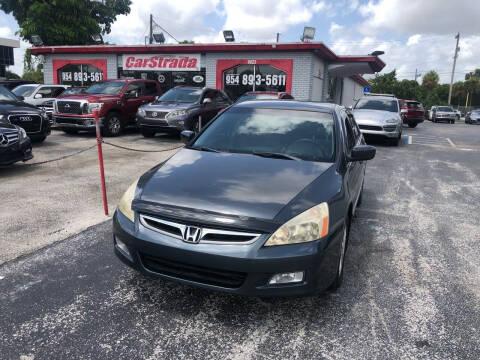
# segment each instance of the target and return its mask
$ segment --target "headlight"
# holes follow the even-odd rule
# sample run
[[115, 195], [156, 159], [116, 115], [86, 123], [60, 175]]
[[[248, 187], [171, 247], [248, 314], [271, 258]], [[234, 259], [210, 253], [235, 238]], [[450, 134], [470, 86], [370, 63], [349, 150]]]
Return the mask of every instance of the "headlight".
[[394, 124], [398, 123], [398, 120], [396, 119], [391, 118], [393, 119], [388, 119], [387, 118], [386, 123]]
[[140, 107], [138, 110], [138, 115], [143, 116], [143, 117], [146, 116], [146, 112], [144, 108]]
[[308, 242], [317, 240], [327, 235], [329, 227], [329, 208], [327, 203], [322, 203], [309, 209], [297, 216], [291, 219], [274, 232], [264, 245], [267, 246], [283, 245]]
[[103, 105], [103, 103], [88, 103], [88, 113], [91, 115], [96, 108], [99, 112], [100, 111]]
[[4, 115], [0, 114], [0, 121], [6, 120], [8, 118]]
[[27, 136], [26, 131], [22, 128], [19, 129], [20, 140], [22, 140], [26, 138]]
[[131, 184], [122, 197], [118, 205], [118, 210], [129, 219], [133, 222], [134, 222], [134, 213], [131, 207], [133, 199], [134, 199], [136, 187], [137, 187], [138, 179], [133, 183]]
[[176, 117], [185, 115], [187, 112], [187, 110], [175, 110], [170, 112], [164, 117], [167, 118]]

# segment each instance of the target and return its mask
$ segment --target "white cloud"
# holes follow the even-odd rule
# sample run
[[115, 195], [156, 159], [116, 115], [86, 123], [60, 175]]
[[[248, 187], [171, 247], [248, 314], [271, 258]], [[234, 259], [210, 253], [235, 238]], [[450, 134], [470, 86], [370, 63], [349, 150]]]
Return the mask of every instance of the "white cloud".
[[334, 22], [332, 22], [330, 26], [329, 31], [330, 36], [333, 36], [338, 35], [339, 32], [344, 29], [344, 26], [338, 24]]
[[12, 32], [10, 28], [6, 27], [0, 27], [0, 37], [4, 37], [7, 38], [12, 36]]
[[407, 2], [404, 0], [385, 0], [375, 1], [371, 0], [366, 4], [360, 6], [359, 11], [361, 15], [367, 18], [358, 29], [365, 35], [370, 35], [377, 34], [384, 31], [390, 31], [397, 34], [408, 35], [413, 33], [430, 34], [452, 34], [458, 31], [465, 35], [473, 35], [478, 33], [478, 14], [480, 14], [480, 1], [476, 0], [416, 0]]
[[[118, 16], [116, 21], [112, 26], [112, 32], [105, 38], [110, 41], [119, 44], [136, 44], [143, 43], [148, 32], [149, 17], [151, 13], [156, 23], [157, 23], [179, 40], [192, 40], [209, 37], [213, 38], [217, 36], [217, 31], [203, 21], [204, 16], [218, 11], [217, 6], [221, 0], [189, 0], [188, 5], [176, 0], [155, 0], [149, 1], [133, 0], [130, 14]], [[168, 40], [173, 43], [173, 38]]]
[[409, 37], [407, 42], [407, 46], [414, 45], [418, 44], [421, 38], [421, 36], [420, 34], [416, 34]]
[[[309, 6], [307, 6], [300, 0], [265, 0], [252, 2], [233, 0], [223, 0], [223, 4], [227, 15], [224, 28], [233, 30], [237, 39], [241, 41], [274, 41], [277, 32], [283, 33], [290, 27], [294, 25], [307, 23], [312, 17], [312, 12]], [[320, 7], [319, 2], [316, 7]]]

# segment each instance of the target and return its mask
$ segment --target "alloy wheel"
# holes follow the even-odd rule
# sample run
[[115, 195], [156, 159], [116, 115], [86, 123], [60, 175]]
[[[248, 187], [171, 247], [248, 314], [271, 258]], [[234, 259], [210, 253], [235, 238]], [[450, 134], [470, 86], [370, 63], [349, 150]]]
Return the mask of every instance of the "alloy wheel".
[[115, 116], [110, 118], [108, 127], [111, 134], [118, 134], [120, 131], [121, 127], [121, 123], [120, 118], [119, 118]]

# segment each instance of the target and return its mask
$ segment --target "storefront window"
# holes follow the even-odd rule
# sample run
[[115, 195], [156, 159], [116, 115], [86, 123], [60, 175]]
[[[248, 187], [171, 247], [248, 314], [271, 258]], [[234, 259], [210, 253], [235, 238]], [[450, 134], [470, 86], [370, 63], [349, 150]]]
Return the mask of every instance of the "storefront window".
[[287, 77], [286, 72], [267, 64], [259, 64], [255, 65], [247, 64], [242, 64], [223, 71], [223, 88], [225, 91], [232, 99], [236, 99], [246, 92], [253, 91], [265, 91], [282, 92], [286, 91], [286, 85]]
[[192, 86], [205, 87], [205, 70], [203, 67], [200, 71], [161, 71], [163, 72], [155, 71], [136, 71], [119, 69], [120, 78], [129, 78], [142, 79], [157, 80], [160, 84], [163, 93], [176, 86], [182, 85], [187, 86]]
[[88, 64], [69, 64], [64, 66], [58, 70], [58, 75], [59, 83], [63, 84], [79, 86], [87, 86], [91, 84], [96, 82], [103, 81], [103, 71], [95, 66]]

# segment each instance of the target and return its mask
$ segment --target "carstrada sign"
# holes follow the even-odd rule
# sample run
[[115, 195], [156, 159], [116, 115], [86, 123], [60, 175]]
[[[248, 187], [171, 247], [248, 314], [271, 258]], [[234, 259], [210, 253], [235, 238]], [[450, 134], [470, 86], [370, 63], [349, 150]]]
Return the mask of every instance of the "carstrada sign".
[[161, 71], [200, 71], [200, 54], [164, 54], [160, 55], [148, 54], [133, 54], [131, 55], [123, 55], [123, 70]]

